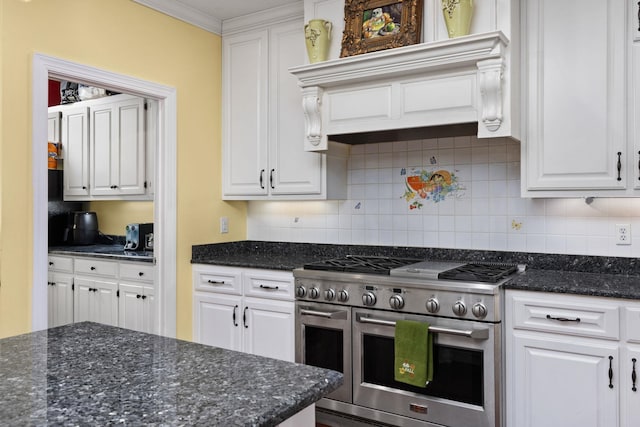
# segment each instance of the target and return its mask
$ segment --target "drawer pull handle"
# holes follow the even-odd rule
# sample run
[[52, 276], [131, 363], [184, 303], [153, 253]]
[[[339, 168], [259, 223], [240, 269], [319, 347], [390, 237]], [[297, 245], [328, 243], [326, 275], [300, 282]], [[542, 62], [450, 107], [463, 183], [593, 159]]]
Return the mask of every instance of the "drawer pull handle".
[[621, 181], [622, 180], [621, 175], [621, 167], [622, 169], [621, 157], [622, 153], [621, 152], [617, 152], [617, 157], [618, 157], [616, 166], [617, 168], [617, 181]]
[[279, 288], [279, 286], [274, 286], [264, 285], [260, 284], [259, 287], [263, 289], [272, 290], [278, 290]]
[[238, 325], [238, 324], [236, 320], [236, 312], [238, 308], [238, 304], [237, 306], [236, 304], [233, 310], [233, 314], [232, 318], [234, 327], [237, 327]]
[[631, 377], [632, 379], [632, 391], [635, 392], [637, 391], [636, 383], [637, 379], [636, 370], [636, 358], [632, 358], [632, 362], [633, 364]]
[[213, 284], [219, 285], [223, 285], [226, 283], [223, 281], [217, 281], [209, 279], [210, 280], [207, 280], [208, 283]]
[[245, 328], [246, 328], [250, 327], [247, 325], [246, 313], [248, 308], [248, 306], [246, 306], [243, 311], [243, 324]]
[[609, 368], [608, 372], [609, 382], [609, 388], [612, 389], [614, 387], [612, 382], [613, 378], [613, 371], [612, 364], [613, 356], [609, 356]]
[[563, 317], [557, 317], [547, 314], [546, 317], [547, 319], [559, 321], [564, 322], [580, 322], [581, 320], [580, 318], [576, 318], [572, 319]]

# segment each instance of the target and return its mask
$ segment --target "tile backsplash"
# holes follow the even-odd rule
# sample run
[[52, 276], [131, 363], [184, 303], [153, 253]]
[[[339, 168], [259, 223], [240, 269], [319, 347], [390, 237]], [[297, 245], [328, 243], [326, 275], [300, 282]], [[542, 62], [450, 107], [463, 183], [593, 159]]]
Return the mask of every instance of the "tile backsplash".
[[[248, 204], [247, 238], [253, 240], [428, 247], [632, 257], [640, 257], [640, 198], [597, 198], [589, 205], [582, 199], [529, 199], [520, 197], [520, 144], [507, 138], [487, 140], [466, 136], [458, 137], [357, 145], [351, 146], [348, 169], [348, 199], [339, 201], [306, 201], [302, 202], [252, 201]], [[631, 245], [616, 245], [616, 224], [631, 224]]]

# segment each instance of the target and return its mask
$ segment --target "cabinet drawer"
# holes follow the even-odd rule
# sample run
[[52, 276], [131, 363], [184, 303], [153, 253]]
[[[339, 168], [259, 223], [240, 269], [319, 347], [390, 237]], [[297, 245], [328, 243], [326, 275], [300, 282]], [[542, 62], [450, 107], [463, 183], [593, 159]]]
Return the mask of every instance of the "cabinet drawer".
[[242, 295], [241, 270], [236, 268], [215, 266], [196, 266], [193, 270], [194, 291], [201, 291], [223, 293], [237, 295]]
[[280, 299], [285, 300], [294, 300], [294, 285], [293, 274], [290, 272], [279, 272], [260, 270], [248, 270], [244, 272], [245, 295], [254, 297]]
[[133, 280], [152, 283], [155, 277], [154, 272], [155, 272], [154, 265], [149, 263], [127, 263], [121, 262], [119, 266], [119, 275], [121, 279]]
[[48, 270], [51, 271], [63, 272], [72, 273], [73, 271], [73, 258], [67, 257], [52, 256], [48, 256]]
[[91, 258], [75, 258], [75, 268], [74, 270], [76, 274], [83, 274], [116, 277], [117, 275], [117, 263], [115, 262], [99, 260]]
[[632, 307], [626, 307], [623, 309], [624, 315], [623, 319], [624, 319], [626, 334], [626, 339], [630, 342], [640, 343], [640, 305], [635, 305]]
[[619, 309], [618, 304], [608, 301], [604, 298], [576, 296], [570, 296], [558, 294], [518, 293], [514, 294], [510, 293], [506, 304], [513, 304], [513, 320], [514, 328], [550, 332], [570, 335], [618, 340], [620, 336], [619, 317]]

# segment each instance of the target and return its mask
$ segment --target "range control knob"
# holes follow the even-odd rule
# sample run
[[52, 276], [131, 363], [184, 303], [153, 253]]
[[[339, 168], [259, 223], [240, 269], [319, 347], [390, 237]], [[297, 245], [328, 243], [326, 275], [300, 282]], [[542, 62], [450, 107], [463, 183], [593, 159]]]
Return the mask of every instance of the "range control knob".
[[397, 310], [402, 309], [404, 306], [404, 300], [402, 296], [397, 294], [391, 296], [389, 300], [390, 307]]
[[309, 297], [313, 299], [317, 299], [319, 295], [319, 290], [315, 287], [313, 287], [309, 289]]
[[305, 297], [306, 293], [306, 290], [304, 286], [298, 286], [296, 289], [296, 296], [300, 298], [301, 298]]
[[372, 306], [376, 304], [376, 295], [371, 292], [365, 292], [362, 297], [362, 301], [365, 306]]
[[338, 301], [343, 302], [347, 302], [349, 298], [349, 295], [347, 291], [343, 289], [338, 292]]
[[466, 314], [467, 310], [465, 305], [464, 302], [460, 301], [455, 302], [452, 308], [454, 314], [458, 316], [463, 316]]
[[332, 301], [335, 299], [336, 295], [336, 294], [335, 290], [330, 288], [324, 291], [324, 297], [326, 301]]
[[472, 312], [474, 316], [481, 319], [486, 317], [487, 313], [487, 309], [485, 305], [482, 303], [475, 303], [472, 308]]
[[436, 313], [439, 311], [440, 307], [439, 301], [434, 297], [432, 297], [427, 300], [425, 304], [426, 310], [430, 313]]

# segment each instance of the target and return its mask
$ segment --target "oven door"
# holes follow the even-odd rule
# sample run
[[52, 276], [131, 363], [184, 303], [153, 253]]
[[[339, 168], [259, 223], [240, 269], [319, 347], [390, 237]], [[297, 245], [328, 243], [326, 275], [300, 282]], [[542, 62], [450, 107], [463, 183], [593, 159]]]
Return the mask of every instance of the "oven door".
[[[353, 309], [353, 344], [354, 362], [353, 371], [354, 404], [450, 427], [499, 427], [500, 417], [499, 405], [501, 389], [501, 358], [499, 325], [477, 322], [362, 309]], [[421, 321], [430, 323], [430, 333], [434, 333], [433, 360], [433, 380], [425, 388], [394, 381], [394, 341], [395, 321], [400, 319]]]
[[344, 374], [344, 382], [342, 386], [327, 396], [327, 398], [350, 403], [352, 400], [351, 361], [351, 308], [337, 305], [318, 303], [296, 302], [296, 353], [295, 358], [296, 362], [338, 371]]

